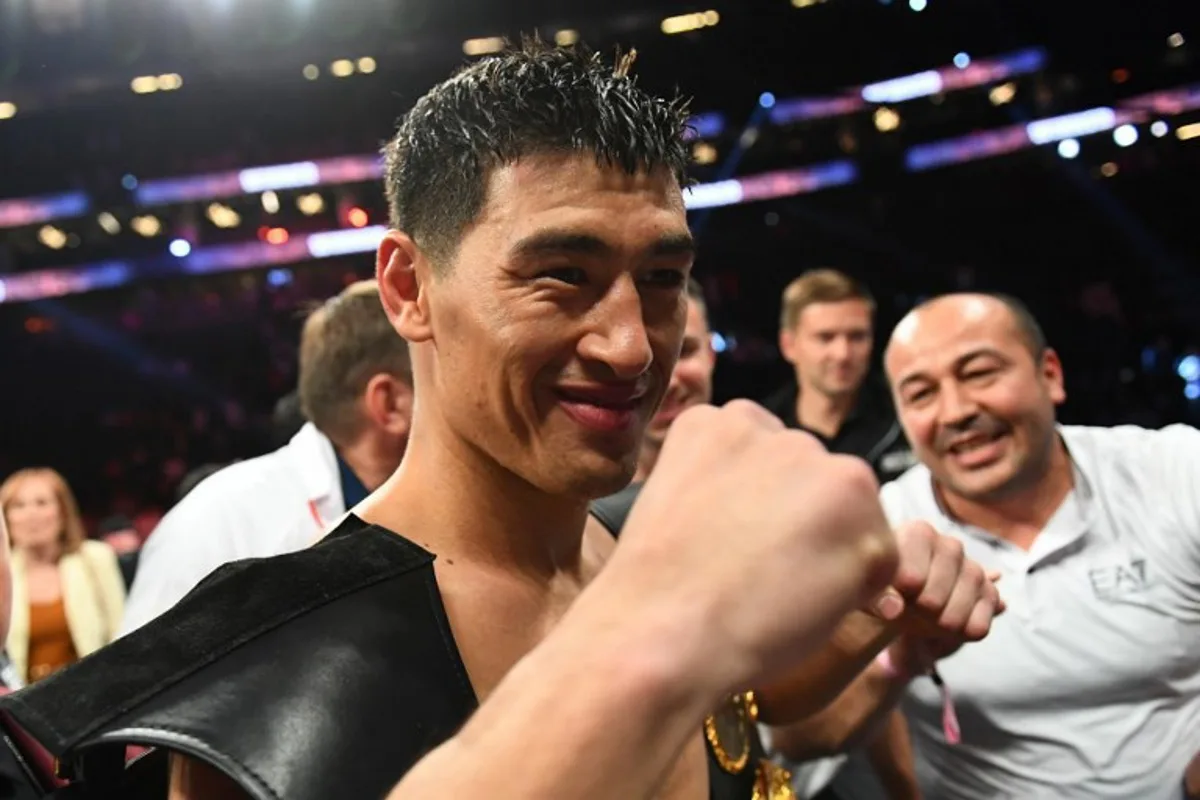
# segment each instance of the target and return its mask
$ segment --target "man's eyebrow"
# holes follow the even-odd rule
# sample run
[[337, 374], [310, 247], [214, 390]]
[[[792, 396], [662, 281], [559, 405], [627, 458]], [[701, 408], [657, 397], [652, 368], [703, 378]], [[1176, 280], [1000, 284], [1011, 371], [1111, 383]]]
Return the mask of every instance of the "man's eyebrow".
[[[553, 254], [592, 255], [612, 255], [618, 249], [602, 238], [591, 234], [552, 230], [535, 233], [517, 242], [512, 249], [512, 254], [519, 257]], [[690, 233], [677, 233], [660, 236], [647, 250], [651, 257], [682, 255], [695, 256], [696, 244]]]
[[[953, 367], [956, 372], [972, 360], [983, 357], [1005, 358], [1004, 354], [992, 347], [979, 347], [964, 354], [955, 359]], [[928, 375], [919, 371], [905, 376], [895, 385], [898, 390], [909, 384], [925, 380], [929, 380]]]

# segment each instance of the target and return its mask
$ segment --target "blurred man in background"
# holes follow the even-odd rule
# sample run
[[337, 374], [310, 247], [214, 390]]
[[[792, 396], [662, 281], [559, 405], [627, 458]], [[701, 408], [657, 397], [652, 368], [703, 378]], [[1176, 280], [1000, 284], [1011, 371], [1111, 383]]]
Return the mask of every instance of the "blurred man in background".
[[147, 542], [127, 605], [122, 633], [129, 633], [170, 608], [212, 570], [229, 561], [291, 552], [314, 543], [347, 510], [384, 482], [399, 465], [407, 442], [412, 406], [411, 369], [406, 342], [396, 335], [384, 314], [374, 280], [354, 284], [316, 310], [304, 325], [300, 351], [299, 402], [308, 421], [288, 443], [272, 453], [226, 467], [200, 483], [165, 518]]
[[858, 456], [869, 462], [881, 484], [893, 479], [913, 464], [913, 457], [896, 417], [885, 387], [869, 377], [872, 350], [875, 302], [866, 287], [856, 280], [834, 269], [820, 269], [807, 272], [787, 285], [782, 297], [779, 343], [782, 354], [795, 370], [795, 381], [764, 402], [790, 428], [805, 430], [819, 439], [832, 452]]

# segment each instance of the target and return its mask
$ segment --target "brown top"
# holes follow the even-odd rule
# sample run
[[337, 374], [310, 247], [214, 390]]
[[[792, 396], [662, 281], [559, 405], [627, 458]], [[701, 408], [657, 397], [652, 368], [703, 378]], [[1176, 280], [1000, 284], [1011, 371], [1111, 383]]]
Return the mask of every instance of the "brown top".
[[28, 658], [28, 680], [32, 683], [78, 660], [67, 621], [62, 596], [50, 603], [31, 603], [29, 608], [30, 614], [30, 632]]

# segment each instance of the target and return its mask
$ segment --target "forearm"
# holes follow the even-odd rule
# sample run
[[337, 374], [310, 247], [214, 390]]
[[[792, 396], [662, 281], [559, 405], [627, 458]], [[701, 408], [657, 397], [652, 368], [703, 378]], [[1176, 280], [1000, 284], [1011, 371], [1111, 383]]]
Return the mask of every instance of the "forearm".
[[881, 730], [869, 739], [866, 749], [868, 759], [889, 800], [918, 800], [921, 796], [916, 776], [912, 745], [906, 720], [898, 709], [893, 709], [887, 716]]
[[628, 635], [616, 629], [575, 624], [566, 620], [545, 642], [515, 666], [459, 734], [422, 760], [395, 789], [388, 799], [483, 796], [527, 800], [562, 798], [649, 798], [689, 738], [698, 734], [700, 723], [715, 699], [695, 690], [678, 657], [661, 643], [671, 638]]
[[875, 656], [899, 635], [894, 626], [864, 612], [856, 611], [848, 615], [825, 647], [784, 678], [757, 690], [760, 718], [765, 724], [784, 726], [794, 722], [808, 723], [815, 715], [825, 717], [820, 712], [832, 703], [842, 701], [848, 687], [871, 663]]
[[829, 756], [854, 748], [868, 739], [893, 709], [905, 690], [908, 682], [891, 678], [879, 666], [871, 666], [859, 674], [834, 702], [815, 714], [797, 722], [772, 727], [772, 743], [775, 750], [792, 760], [800, 761]]

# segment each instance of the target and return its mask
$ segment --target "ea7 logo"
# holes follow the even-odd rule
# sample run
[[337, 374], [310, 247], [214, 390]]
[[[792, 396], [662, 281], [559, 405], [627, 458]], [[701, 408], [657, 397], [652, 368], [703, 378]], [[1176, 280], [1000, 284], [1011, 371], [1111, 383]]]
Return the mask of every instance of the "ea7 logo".
[[1135, 559], [1126, 564], [1122, 564], [1089, 570], [1088, 576], [1093, 592], [1098, 599], [1107, 600], [1114, 600], [1144, 591], [1149, 586], [1149, 580], [1147, 575], [1145, 559]]

